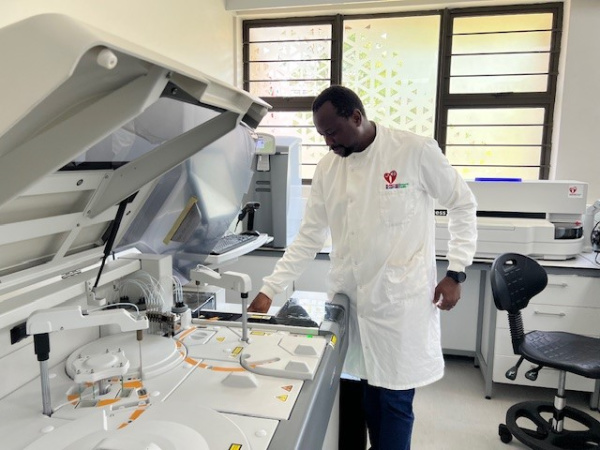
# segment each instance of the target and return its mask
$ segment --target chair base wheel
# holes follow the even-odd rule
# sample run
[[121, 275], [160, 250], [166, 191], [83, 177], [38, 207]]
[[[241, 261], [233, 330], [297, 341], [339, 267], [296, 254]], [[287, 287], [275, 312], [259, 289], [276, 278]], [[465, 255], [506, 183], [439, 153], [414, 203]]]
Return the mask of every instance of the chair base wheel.
[[[550, 422], [541, 415], [552, 416], [554, 405], [550, 402], [529, 401], [515, 404], [506, 413], [506, 432], [502, 431], [503, 425], [499, 427], [499, 433], [503, 442], [508, 442], [502, 437], [508, 433], [533, 450], [562, 450], [566, 449], [589, 450], [600, 448], [600, 422], [584, 412], [568, 406], [563, 409], [564, 418], [577, 423], [576, 431], [565, 429], [561, 432], [554, 432]], [[528, 422], [533, 426], [530, 427], [523, 426], [523, 422]], [[523, 419], [518, 426], [517, 419]]]
[[507, 444], [511, 442], [512, 440], [512, 435], [508, 428], [505, 424], [500, 424], [499, 426], [498, 433], [500, 438], [503, 443]]

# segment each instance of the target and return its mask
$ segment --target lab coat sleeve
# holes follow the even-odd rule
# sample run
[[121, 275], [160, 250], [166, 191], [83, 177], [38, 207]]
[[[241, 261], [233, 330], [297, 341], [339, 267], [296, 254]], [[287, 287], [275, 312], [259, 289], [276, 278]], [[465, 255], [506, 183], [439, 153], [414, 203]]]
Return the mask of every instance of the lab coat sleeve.
[[293, 242], [286, 250], [283, 256], [277, 263], [272, 274], [264, 278], [260, 291], [272, 299], [277, 294], [284, 291], [290, 283], [300, 277], [308, 265], [322, 249], [328, 234], [328, 223], [322, 188], [322, 174], [318, 164], [312, 183], [309, 197], [299, 231]]
[[439, 204], [447, 209], [449, 221], [448, 226], [450, 237], [447, 256], [449, 263], [447, 270], [462, 271], [471, 264], [476, 250], [477, 234], [477, 222], [476, 215], [477, 205], [475, 197], [465, 181], [455, 168], [451, 166], [449, 162], [437, 144], [433, 139], [428, 139], [424, 144], [421, 159], [421, 183], [430, 196], [438, 200]]

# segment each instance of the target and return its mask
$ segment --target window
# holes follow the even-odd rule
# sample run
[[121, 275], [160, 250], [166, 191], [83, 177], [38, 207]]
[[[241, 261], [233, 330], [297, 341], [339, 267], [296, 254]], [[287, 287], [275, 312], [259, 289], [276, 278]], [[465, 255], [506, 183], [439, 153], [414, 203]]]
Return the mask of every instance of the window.
[[355, 90], [364, 101], [368, 117], [384, 125], [403, 129], [436, 138], [452, 164], [467, 178], [482, 177], [519, 177], [525, 179], [547, 178], [562, 17], [562, 3], [551, 3], [540, 5], [521, 5], [513, 7], [470, 8], [408, 13], [283, 19], [250, 20], [243, 22], [244, 88], [273, 105], [273, 109], [263, 121], [259, 129], [273, 134], [298, 136], [303, 139], [302, 177], [307, 183], [311, 179], [317, 162], [329, 150], [313, 128], [311, 107], [314, 97], [328, 85], [341, 83]]
[[327, 151], [322, 138], [313, 127], [311, 104], [317, 94], [331, 84], [340, 82], [339, 76], [333, 76], [339, 61], [334, 61], [335, 51], [333, 40], [335, 18], [323, 18], [306, 20], [287, 20], [279, 25], [271, 20], [244, 22], [244, 89], [267, 100], [274, 107], [262, 121], [259, 130], [276, 135], [296, 136], [302, 138], [302, 180], [311, 180], [317, 162]]
[[292, 25], [269, 27], [254, 27], [248, 29], [248, 79], [250, 92], [256, 95], [269, 98], [310, 97], [315, 95], [328, 86], [331, 81], [332, 51], [331, 47], [332, 39], [332, 27], [330, 23], [306, 25]]
[[556, 84], [560, 35], [561, 7], [556, 4], [551, 6], [507, 7], [490, 11], [486, 9], [455, 10], [447, 13], [448, 32], [443, 38], [445, 60], [441, 72], [438, 139], [449, 160], [466, 178], [485, 177], [512, 177], [526, 179], [547, 179], [549, 172], [552, 122]]

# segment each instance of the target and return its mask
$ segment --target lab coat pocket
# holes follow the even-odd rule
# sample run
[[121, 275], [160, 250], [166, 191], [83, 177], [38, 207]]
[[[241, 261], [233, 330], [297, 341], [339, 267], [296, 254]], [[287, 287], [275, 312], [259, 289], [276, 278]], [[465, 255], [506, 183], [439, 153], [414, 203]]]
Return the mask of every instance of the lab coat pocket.
[[383, 223], [389, 226], [394, 226], [401, 225], [409, 221], [414, 214], [416, 202], [416, 197], [411, 188], [398, 188], [396, 189], [387, 189], [380, 192], [380, 214]]
[[426, 274], [422, 264], [409, 264], [401, 266], [388, 266], [385, 271], [383, 279], [384, 286], [387, 297], [392, 304], [406, 303], [415, 301], [427, 295], [428, 291], [428, 286]]

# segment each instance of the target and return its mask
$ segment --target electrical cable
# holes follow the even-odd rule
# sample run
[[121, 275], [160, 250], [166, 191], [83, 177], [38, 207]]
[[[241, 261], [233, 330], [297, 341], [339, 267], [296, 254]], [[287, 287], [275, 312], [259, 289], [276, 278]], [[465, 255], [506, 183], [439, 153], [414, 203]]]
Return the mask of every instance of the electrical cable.
[[174, 287], [174, 291], [175, 303], [176, 305], [180, 305], [184, 303], [183, 300], [183, 287], [181, 282], [176, 276], [172, 276], [171, 279], [173, 283]]
[[238, 220], [236, 224], [234, 229], [236, 229], [240, 222], [248, 215], [248, 222], [247, 227], [248, 231], [252, 231], [254, 226], [254, 214], [256, 210], [260, 208], [260, 202], [248, 202], [243, 207], [238, 215]]
[[151, 288], [145, 283], [139, 280], [132, 278], [129, 278], [122, 280], [119, 288], [120, 296], [124, 294], [123, 290], [126, 285], [129, 284], [133, 285], [139, 288], [146, 300], [146, 304], [147, 310], [154, 310], [155, 306], [157, 309], [160, 305], [155, 301], [155, 297], [153, 293]]
[[600, 231], [599, 224], [600, 226], [600, 221], [597, 221], [593, 227], [590, 234], [590, 243], [594, 252], [600, 252]]
[[600, 221], [597, 221], [593, 227], [590, 234], [590, 242], [592, 249], [595, 253], [594, 261], [596, 265], [600, 265], [599, 257], [600, 253]]
[[138, 287], [142, 292], [146, 299], [147, 310], [152, 311], [162, 311], [165, 301], [165, 292], [162, 284], [158, 280], [151, 276], [148, 272], [140, 270], [121, 282], [120, 291], [121, 292], [124, 285], [129, 283]]

